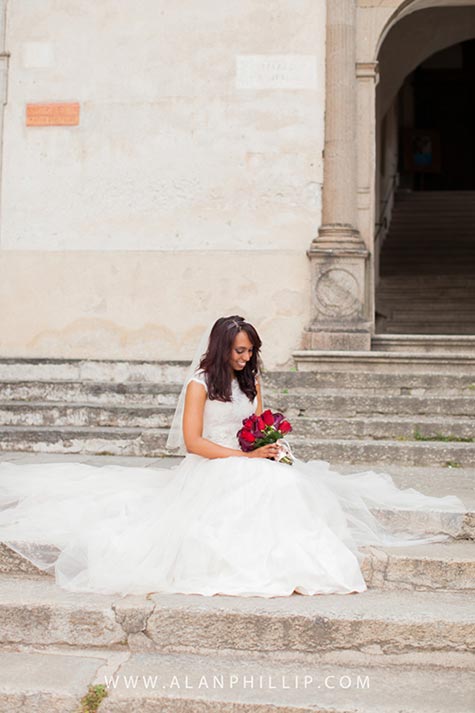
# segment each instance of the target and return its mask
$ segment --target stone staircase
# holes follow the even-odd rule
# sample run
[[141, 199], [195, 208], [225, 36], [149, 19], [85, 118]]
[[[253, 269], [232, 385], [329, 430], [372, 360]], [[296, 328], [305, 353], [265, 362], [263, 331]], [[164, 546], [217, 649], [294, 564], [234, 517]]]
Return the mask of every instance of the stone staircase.
[[[450, 466], [472, 466], [475, 462], [475, 358], [472, 344], [467, 344], [467, 354], [437, 352], [424, 354], [378, 350], [360, 353], [302, 352], [294, 354], [299, 371], [267, 372], [264, 377], [265, 402], [274, 409], [284, 411], [295, 428], [290, 438], [297, 455], [305, 459], [315, 458], [337, 463], [366, 463]], [[165, 447], [167, 434], [186, 367], [184, 363], [3, 359], [0, 363], [0, 451], [163, 457], [168, 454]]]
[[[107, 695], [100, 704], [97, 713], [124, 713], [165, 711], [169, 713], [214, 713], [242, 711], [253, 713], [330, 713], [468, 713], [473, 710], [475, 683], [475, 611], [472, 604], [475, 590], [475, 498], [468, 492], [475, 475], [475, 468], [448, 474], [442, 469], [392, 468], [392, 473], [401, 488], [408, 478], [421, 490], [430, 469], [430, 484], [441, 494], [448, 490], [466, 497], [467, 512], [455, 513], [433, 512], [419, 522], [417, 513], [411, 513], [413, 529], [443, 529], [453, 537], [444, 543], [402, 548], [366, 548], [362, 567], [369, 589], [362, 594], [277, 597], [273, 598], [156, 594], [126, 597], [71, 593], [58, 588], [51, 577], [38, 571], [2, 544], [0, 553], [0, 713], [78, 713], [78, 704], [90, 686], [105, 686]], [[94, 457], [96, 466], [113, 461], [110, 457]], [[28, 461], [29, 456], [16, 454], [15, 459]], [[61, 456], [41, 456], [43, 461]], [[403, 511], [392, 516], [405, 518]]]
[[[469, 337], [463, 350], [440, 347], [420, 336], [415, 353], [400, 338], [391, 352], [383, 334], [370, 353], [295, 353], [298, 371], [265, 373], [266, 403], [283, 410], [294, 423], [293, 445], [299, 457], [329, 460], [343, 473], [361, 470], [367, 465], [391, 473], [400, 487], [413, 487], [433, 495], [457, 494], [467, 506], [461, 513], [374, 512], [383, 522], [396, 519], [415, 532], [444, 532], [451, 536], [447, 542], [407, 548], [366, 548], [362, 568], [369, 589], [360, 595], [293, 596], [272, 598], [153, 594], [121, 597], [66, 592], [0, 543], [0, 713], [75, 713], [89, 686], [108, 685], [97, 713], [165, 712], [170, 713], [303, 713], [471, 713], [474, 707], [475, 671], [475, 546], [475, 445], [472, 426], [475, 407], [475, 364]], [[182, 363], [6, 359], [0, 360], [0, 461], [78, 460], [97, 465], [119, 462], [153, 468], [172, 466], [177, 460], [166, 457], [164, 442], [186, 365]]]
[[381, 251], [380, 264], [380, 281], [376, 290], [376, 328], [379, 333], [425, 334], [475, 334], [475, 191], [399, 191], [396, 195], [390, 228]]

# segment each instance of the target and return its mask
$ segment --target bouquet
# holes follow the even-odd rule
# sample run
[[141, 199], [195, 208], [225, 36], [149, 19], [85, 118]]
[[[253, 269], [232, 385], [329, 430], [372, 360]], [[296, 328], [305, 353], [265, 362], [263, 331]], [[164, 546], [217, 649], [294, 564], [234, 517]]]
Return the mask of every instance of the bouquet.
[[[238, 431], [237, 436], [241, 449], [245, 452], [249, 452], [262, 446], [276, 442], [281, 439], [292, 430], [291, 424], [287, 421], [282, 413], [273, 413], [269, 408], [258, 417], [255, 413], [243, 420], [243, 427]], [[293, 458], [289, 444], [283, 439], [281, 449], [281, 454], [277, 461], [293, 465]]]

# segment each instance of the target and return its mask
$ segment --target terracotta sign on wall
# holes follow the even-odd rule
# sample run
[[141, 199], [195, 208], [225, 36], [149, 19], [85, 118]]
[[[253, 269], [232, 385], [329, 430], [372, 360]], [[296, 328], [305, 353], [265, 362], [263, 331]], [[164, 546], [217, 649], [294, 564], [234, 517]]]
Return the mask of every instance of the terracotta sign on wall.
[[80, 105], [77, 101], [72, 103], [47, 103], [43, 104], [39, 103], [26, 105], [26, 126], [74, 126], [79, 124], [79, 109]]

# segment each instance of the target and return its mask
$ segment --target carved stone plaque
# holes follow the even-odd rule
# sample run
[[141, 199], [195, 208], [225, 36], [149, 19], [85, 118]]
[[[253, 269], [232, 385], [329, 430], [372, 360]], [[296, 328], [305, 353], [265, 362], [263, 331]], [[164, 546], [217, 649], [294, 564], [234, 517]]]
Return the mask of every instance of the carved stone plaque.
[[66, 103], [26, 104], [26, 126], [74, 126], [79, 124], [79, 108], [80, 106], [78, 102]]
[[358, 282], [353, 274], [346, 269], [338, 268], [332, 268], [321, 274], [317, 282], [315, 290], [318, 311], [327, 316], [335, 317], [348, 316], [353, 314], [358, 311], [360, 307]]
[[313, 55], [303, 55], [289, 54], [287, 55], [237, 55], [236, 60], [236, 88], [244, 89], [317, 89], [318, 85], [317, 74], [317, 57]]

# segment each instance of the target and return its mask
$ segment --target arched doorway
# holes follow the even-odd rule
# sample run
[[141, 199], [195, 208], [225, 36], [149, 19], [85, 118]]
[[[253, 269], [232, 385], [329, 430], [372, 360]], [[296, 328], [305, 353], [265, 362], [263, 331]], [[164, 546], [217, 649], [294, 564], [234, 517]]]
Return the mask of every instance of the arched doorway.
[[425, 8], [408, 14], [388, 31], [379, 51], [380, 83], [377, 93], [376, 211], [375, 244], [375, 330], [377, 334], [475, 334], [475, 6]]

